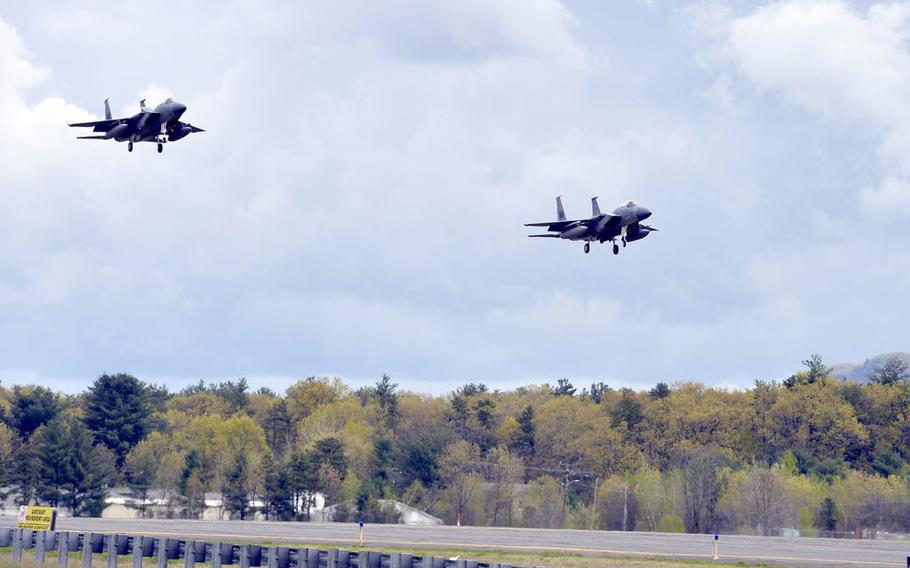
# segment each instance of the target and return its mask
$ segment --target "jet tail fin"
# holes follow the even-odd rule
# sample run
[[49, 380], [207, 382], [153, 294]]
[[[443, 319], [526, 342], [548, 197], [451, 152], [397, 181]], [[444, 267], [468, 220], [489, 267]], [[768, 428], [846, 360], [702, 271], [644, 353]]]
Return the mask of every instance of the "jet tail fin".
[[112, 115], [111, 110], [109, 104], [109, 99], [105, 99], [104, 101], [105, 113], [105, 119], [110, 120], [112, 119]]
[[592, 214], [595, 218], [596, 217], [601, 215], [601, 213], [598, 202], [598, 197], [594, 197], [591, 199], [592, 209]]
[[556, 197], [557, 209], [557, 217], [558, 221], [566, 221], [566, 216], [563, 205], [561, 200], [561, 196]]

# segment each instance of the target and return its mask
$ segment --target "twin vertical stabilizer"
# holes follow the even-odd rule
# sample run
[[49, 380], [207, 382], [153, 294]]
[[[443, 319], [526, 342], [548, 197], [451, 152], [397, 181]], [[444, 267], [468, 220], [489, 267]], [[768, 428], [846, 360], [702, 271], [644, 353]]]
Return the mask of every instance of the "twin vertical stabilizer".
[[561, 195], [556, 198], [557, 208], [557, 217], [558, 221], [566, 221], [566, 216], [561, 199]]

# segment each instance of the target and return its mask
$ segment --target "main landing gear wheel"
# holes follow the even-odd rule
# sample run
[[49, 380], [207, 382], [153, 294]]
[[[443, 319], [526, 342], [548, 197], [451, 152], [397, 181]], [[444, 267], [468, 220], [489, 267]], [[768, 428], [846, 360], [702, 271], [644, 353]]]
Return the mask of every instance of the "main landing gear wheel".
[[128, 152], [132, 152], [133, 150], [133, 142], [129, 141], [131, 142], [128, 142]]
[[586, 253], [587, 255], [590, 251], [590, 243], [585, 243], [584, 248], [585, 255]]
[[622, 244], [623, 248], [625, 248], [627, 243], [626, 239], [624, 236], [622, 239]]
[[619, 247], [618, 245], [614, 243], [613, 246], [613, 253], [614, 255], [618, 255], [619, 253]]
[[162, 143], [158, 143], [157, 145], [157, 149], [158, 153], [162, 153], [163, 151], [163, 145]]

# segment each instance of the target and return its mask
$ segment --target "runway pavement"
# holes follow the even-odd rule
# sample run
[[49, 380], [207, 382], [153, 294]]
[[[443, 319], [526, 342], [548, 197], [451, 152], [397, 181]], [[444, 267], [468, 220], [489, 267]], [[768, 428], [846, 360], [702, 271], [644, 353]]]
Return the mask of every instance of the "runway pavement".
[[[635, 557], [698, 559], [712, 559], [713, 537], [709, 535], [474, 527], [379, 525], [366, 525], [364, 545], [378, 549], [382, 547], [422, 548], [491, 549], [520, 552], [564, 552], [590, 555], [601, 554]], [[318, 543], [340, 547], [353, 546], [358, 542], [359, 530], [355, 523], [293, 523], [250, 521], [214, 521], [60, 518], [57, 530], [153, 535], [201, 540], [242, 542], [259, 540], [290, 545]], [[721, 535], [719, 545], [721, 560], [750, 562], [793, 567], [870, 566], [905, 567], [910, 550], [910, 541], [759, 537]], [[14, 526], [15, 518], [0, 518], [0, 526]]]

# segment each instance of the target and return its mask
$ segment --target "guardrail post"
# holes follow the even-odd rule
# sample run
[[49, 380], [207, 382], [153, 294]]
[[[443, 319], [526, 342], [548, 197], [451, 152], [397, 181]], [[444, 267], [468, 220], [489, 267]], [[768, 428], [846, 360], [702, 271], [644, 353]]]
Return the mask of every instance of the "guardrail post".
[[240, 568], [250, 568], [250, 546], [245, 544], [240, 546], [239, 553], [239, 562]]
[[318, 549], [310, 548], [302, 548], [298, 550], [298, 568], [319, 568], [320, 551]]
[[93, 533], [85, 533], [83, 537], [83, 544], [82, 567], [85, 568], [90, 568], [92, 564], [93, 545], [94, 537]]
[[157, 568], [166, 568], [167, 564], [166, 538], [158, 538], [157, 541], [158, 548], [157, 555]]
[[69, 549], [69, 533], [63, 532], [58, 534], [57, 550], [58, 552], [57, 565], [62, 568], [64, 568], [68, 565]]
[[17, 561], [21, 561], [22, 549], [22, 529], [15, 529], [13, 536], [13, 560]]
[[108, 560], [107, 564], [108, 568], [117, 568], [117, 535], [112, 534], [107, 536], [107, 546]]
[[284, 547], [279, 547], [276, 549], [277, 555], [277, 564], [278, 568], [291, 568], [291, 549]]
[[195, 541], [187, 541], [185, 545], [184, 556], [184, 568], [193, 568], [195, 563]]
[[132, 540], [132, 550], [133, 568], [142, 568], [143, 564], [143, 539], [146, 537], [140, 536], [134, 536]]
[[359, 553], [358, 562], [358, 568], [381, 568], [382, 562], [382, 553], [371, 551], [363, 551]]
[[12, 547], [13, 537], [13, 533], [14, 529], [5, 529], [0, 529], [0, 548]]
[[46, 535], [45, 531], [41, 531], [36, 533], [35, 552], [35, 560], [37, 564], [42, 565], [45, 563]]
[[211, 568], [221, 568], [222, 564], [222, 543], [214, 543], [212, 547]]

